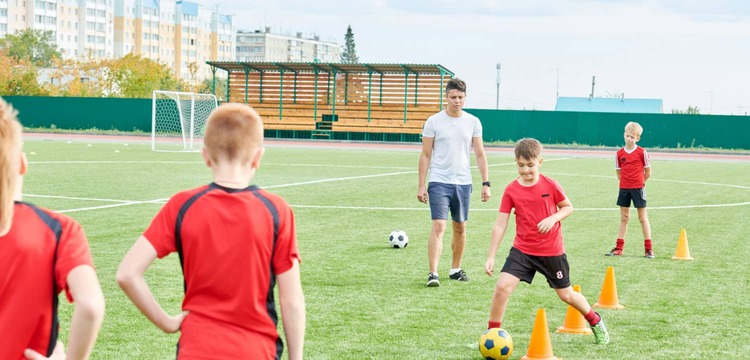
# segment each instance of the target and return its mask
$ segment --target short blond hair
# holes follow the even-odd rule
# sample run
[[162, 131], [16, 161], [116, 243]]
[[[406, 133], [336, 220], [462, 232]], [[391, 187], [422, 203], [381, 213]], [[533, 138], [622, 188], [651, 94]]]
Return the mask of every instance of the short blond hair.
[[14, 200], [20, 165], [22, 148], [21, 146], [22, 128], [17, 116], [18, 112], [9, 104], [4, 99], [0, 98], [0, 234], [5, 234], [10, 228], [13, 216]]
[[640, 138], [643, 132], [643, 128], [642, 127], [639, 123], [635, 122], [628, 122], [625, 127], [625, 132], [631, 131], [632, 132], [639, 138]]
[[226, 103], [215, 109], [208, 118], [204, 137], [204, 147], [210, 159], [215, 162], [224, 161], [232, 161], [249, 162], [254, 150], [261, 147], [263, 143], [263, 123], [259, 114], [249, 105], [237, 103]]

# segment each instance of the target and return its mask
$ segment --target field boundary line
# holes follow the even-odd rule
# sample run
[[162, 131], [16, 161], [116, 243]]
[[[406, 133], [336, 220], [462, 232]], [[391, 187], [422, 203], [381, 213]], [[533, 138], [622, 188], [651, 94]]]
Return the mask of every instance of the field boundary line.
[[[290, 204], [294, 208], [327, 209], [379, 211], [428, 211], [431, 209], [426, 204], [425, 207], [399, 207], [355, 206], [316, 205], [308, 205]], [[736, 207], [750, 205], [750, 202], [743, 202], [739, 203], [717, 204], [693, 205], [659, 206], [649, 206], [648, 210], [661, 210], [684, 209], [705, 208]], [[620, 208], [615, 206], [610, 208], [574, 208], [574, 211], [620, 211]], [[488, 212], [486, 211], [498, 212], [497, 208], [483, 209], [471, 208], [470, 211], [475, 212]]]
[[23, 197], [49, 198], [57, 199], [72, 200], [94, 201], [107, 202], [136, 202], [139, 200], [120, 200], [114, 199], [96, 198], [76, 197], [49, 195], [26, 194], [22, 194]]

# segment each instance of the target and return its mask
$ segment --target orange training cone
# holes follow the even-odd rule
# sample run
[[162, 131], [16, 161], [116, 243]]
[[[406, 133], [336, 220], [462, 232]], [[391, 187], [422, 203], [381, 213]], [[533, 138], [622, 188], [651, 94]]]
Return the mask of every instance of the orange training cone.
[[690, 256], [690, 253], [687, 240], [686, 231], [685, 229], [682, 229], [680, 233], [679, 239], [677, 247], [675, 254], [671, 259], [688, 260], [693, 260], [693, 257]]
[[614, 268], [610, 266], [607, 270], [605, 278], [598, 302], [592, 306], [594, 307], [611, 309], [622, 309], [625, 307], [623, 305], [619, 304], [618, 295], [615, 279]]
[[[564, 320], [563, 326], [557, 328], [556, 332], [560, 333], [581, 334], [588, 335], [592, 334], [592, 330], [589, 328], [588, 323], [580, 312], [572, 306], [569, 305], [567, 309], [566, 316]], [[574, 291], [579, 293], [581, 292], [580, 285], [574, 285], [573, 288]]]
[[557, 360], [558, 358], [553, 355], [552, 347], [547, 322], [545, 309], [538, 309], [527, 352], [520, 360]]

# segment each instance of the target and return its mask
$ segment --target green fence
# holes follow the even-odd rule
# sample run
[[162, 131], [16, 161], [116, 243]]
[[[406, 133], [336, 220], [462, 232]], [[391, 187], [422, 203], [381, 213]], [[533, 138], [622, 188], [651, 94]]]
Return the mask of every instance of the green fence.
[[750, 149], [750, 116], [700, 115], [672, 114], [641, 114], [535, 111], [465, 109], [481, 119], [483, 126], [484, 142], [503, 141], [514, 141], [524, 137], [533, 137], [547, 144], [576, 144], [612, 146], [621, 146], [624, 142], [623, 136], [625, 123], [635, 121], [643, 125], [644, 131], [639, 144], [648, 148], [662, 147], [667, 148], [701, 147], [735, 149]]
[[98, 98], [9, 96], [3, 98], [14, 106], [19, 112], [19, 117], [24, 127], [53, 127], [61, 129], [72, 129], [76, 130], [96, 128], [102, 130], [138, 131], [151, 132], [151, 119], [152, 99]]
[[[750, 150], [750, 116], [662, 114], [637, 114], [537, 111], [466, 109], [471, 113], [479, 117], [483, 125], [485, 142], [514, 141], [523, 137], [534, 137], [546, 144], [572, 144], [614, 146], [623, 145], [624, 125], [629, 121], [638, 121], [645, 129], [639, 144], [648, 148], [670, 148], [701, 147]], [[43, 97], [10, 96], [4, 98], [19, 110], [21, 122], [27, 127], [54, 127], [62, 129], [91, 129], [151, 132], [151, 99]], [[335, 133], [330, 139], [337, 140], [405, 142], [419, 142], [419, 135], [403, 134]], [[266, 131], [267, 137], [310, 139], [310, 131]]]

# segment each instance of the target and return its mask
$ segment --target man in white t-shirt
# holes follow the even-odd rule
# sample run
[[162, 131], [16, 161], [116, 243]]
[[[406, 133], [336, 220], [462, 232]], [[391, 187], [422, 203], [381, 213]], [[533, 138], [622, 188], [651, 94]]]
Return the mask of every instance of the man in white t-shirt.
[[[429, 271], [427, 287], [439, 287], [438, 265], [442, 249], [442, 239], [447, 225], [448, 213], [451, 213], [453, 234], [451, 246], [453, 252], [452, 265], [449, 275], [450, 279], [461, 281], [469, 281], [461, 267], [461, 263], [466, 241], [466, 225], [472, 189], [472, 180], [470, 154], [473, 147], [482, 183], [481, 199], [484, 203], [490, 199], [490, 183], [488, 175], [488, 164], [483, 145], [481, 123], [478, 118], [462, 110], [466, 94], [466, 83], [455, 77], [448, 82], [445, 91], [447, 103], [446, 109], [429, 117], [424, 126], [422, 136], [422, 150], [419, 162], [419, 181], [417, 195], [418, 201], [430, 204], [432, 223], [428, 244]], [[427, 190], [425, 184], [429, 168], [429, 176]]]

